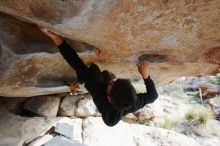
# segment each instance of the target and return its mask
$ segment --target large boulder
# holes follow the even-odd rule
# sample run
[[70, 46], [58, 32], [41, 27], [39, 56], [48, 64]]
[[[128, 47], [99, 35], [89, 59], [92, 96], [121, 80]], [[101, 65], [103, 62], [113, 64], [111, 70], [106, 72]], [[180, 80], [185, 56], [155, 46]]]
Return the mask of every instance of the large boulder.
[[15, 98], [6, 98], [0, 97], [0, 113], [10, 112], [13, 113], [22, 113], [23, 111], [23, 107], [22, 107], [25, 102], [28, 99], [26, 98], [19, 98], [21, 97]]
[[[0, 80], [1, 87], [0, 88], [0, 96], [19, 97], [27, 97], [40, 95], [45, 94], [51, 94], [70, 91], [68, 87], [64, 86], [63, 82], [74, 79], [74, 73], [73, 71], [62, 58], [59, 54], [50, 54], [58, 51], [57, 50], [53, 43], [46, 37], [40, 33], [38, 29], [35, 25], [22, 22], [14, 18], [1, 13], [0, 16], [0, 28], [2, 35], [0, 42]], [[66, 72], [65, 78], [63, 72]], [[56, 67], [56, 70], [52, 69]]]
[[63, 98], [60, 105], [60, 109], [59, 113], [63, 116], [74, 116], [81, 117], [96, 116], [98, 115], [98, 111], [94, 103], [90, 94], [81, 94], [83, 95], [78, 94], [80, 95], [67, 96]]
[[56, 124], [55, 128], [55, 132], [60, 134], [68, 138], [78, 142], [82, 142], [83, 141], [82, 136], [82, 119], [76, 118], [72, 119], [64, 117], [65, 118], [61, 118]]
[[146, 106], [134, 113], [134, 114], [137, 118], [139, 121], [147, 120], [151, 120], [155, 117], [152, 109], [151, 109]]
[[212, 98], [216, 96], [220, 95], [220, 85], [208, 84], [204, 84], [206, 85], [202, 85], [200, 86], [202, 94], [203, 99], [207, 99]]
[[97, 114], [97, 109], [90, 95], [90, 98], [85, 98], [79, 101], [78, 104], [78, 108], [76, 110], [76, 116], [80, 117], [84, 117], [93, 116]]
[[[82, 47], [85, 55], [84, 60], [87, 64], [95, 61], [102, 69], [108, 69], [115, 73], [119, 77], [136, 79], [138, 73], [136, 68], [136, 64], [138, 57], [148, 59], [150, 63], [150, 73], [157, 84], [164, 84], [169, 82], [180, 76], [204, 75], [217, 73], [220, 62], [220, 32], [219, 34], [220, 22], [219, 16], [220, 10], [220, 0], [215, 0], [193, 1], [189, 0], [185, 1], [179, 0], [174, 1], [162, 0], [161, 1], [139, 0], [130, 1], [124, 0], [119, 1], [111, 0], [84, 0], [80, 1], [76, 0], [69, 1], [57, 0], [37, 1], [21, 0], [13, 1], [5, 0], [0, 2], [0, 11], [5, 14], [0, 14], [0, 28], [2, 36], [0, 40], [0, 66], [1, 70], [0, 81], [0, 96], [29, 96], [47, 94], [54, 92], [67, 92], [68, 88], [63, 86], [65, 81], [74, 80], [76, 76], [73, 71], [62, 58], [59, 54], [47, 54], [57, 52], [53, 43], [41, 33], [35, 24], [40, 25], [70, 40], [78, 41], [78, 43], [70, 43], [76, 48]], [[48, 87], [62, 87], [55, 91], [47, 89]], [[32, 90], [32, 92], [27, 92], [27, 90]]]
[[41, 96], [39, 97], [33, 97], [27, 100], [25, 103], [23, 108], [28, 111], [35, 114], [42, 116], [49, 117], [56, 117], [56, 116], [58, 112], [60, 101], [60, 97], [54, 96]]
[[26, 144], [30, 142], [36, 138], [43, 135], [44, 134], [55, 124], [56, 120], [56, 119], [37, 117], [24, 117], [12, 114], [3, 114], [5, 115], [0, 115], [0, 130], [1, 128], [0, 137], [0, 145], [3, 146], [24, 146], [22, 145], [26, 143]]
[[208, 100], [208, 103], [211, 109], [216, 117], [216, 119], [220, 121], [220, 96], [215, 96], [217, 97]]
[[[220, 85], [218, 85], [219, 83], [218, 84], [219, 73], [215, 76], [208, 76], [192, 77], [188, 77], [185, 79], [186, 87], [188, 88], [184, 89], [190, 91], [187, 94], [189, 95], [200, 96], [199, 90], [201, 89], [201, 94], [203, 99], [207, 99], [212, 98], [220, 94]], [[196, 90], [198, 92], [196, 93]], [[197, 94], [198, 94], [199, 95], [195, 95]]]
[[199, 144], [193, 139], [181, 134], [176, 133], [176, 132], [159, 128], [155, 128], [142, 125], [134, 124], [128, 124], [123, 122], [119, 122], [116, 126], [112, 127], [108, 127], [103, 123], [101, 118], [97, 118], [92, 117], [85, 119], [83, 122], [83, 136], [84, 144], [86, 144], [92, 146], [113, 146], [111, 145], [118, 146], [124, 145], [129, 146], [156, 146], [160, 145], [167, 146], [181, 146], [190, 145], [199, 146]]
[[60, 145], [65, 146], [88, 146], [86, 145], [85, 145], [78, 143], [74, 141], [71, 141], [70, 139], [60, 136], [56, 136], [56, 137], [52, 139], [43, 145], [46, 146], [62, 146]]
[[64, 97], [61, 102], [60, 105], [59, 113], [63, 116], [74, 116], [75, 114], [75, 110], [76, 112], [78, 102], [86, 96], [82, 95], [78, 95], [74, 96], [69, 95], [69, 96]]

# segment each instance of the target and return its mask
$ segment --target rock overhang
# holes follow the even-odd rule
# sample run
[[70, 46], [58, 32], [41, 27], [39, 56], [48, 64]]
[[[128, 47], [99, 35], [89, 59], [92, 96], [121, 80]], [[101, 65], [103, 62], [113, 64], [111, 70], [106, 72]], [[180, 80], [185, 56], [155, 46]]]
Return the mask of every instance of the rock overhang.
[[[148, 59], [150, 63], [150, 72], [157, 85], [165, 84], [180, 76], [189, 76], [213, 74], [219, 71], [220, 57], [220, 30], [220, 19], [218, 14], [220, 13], [220, 3], [218, 0], [206, 1], [158, 1], [154, 2], [150, 1], [121, 1], [105, 0], [101, 2], [97, 0], [87, 1], [63, 1], [59, 0], [51, 1], [9, 1], [5, 0], [0, 3], [0, 11], [6, 14], [1, 14], [1, 31], [3, 36], [1, 40], [1, 56], [6, 54], [6, 58], [1, 61], [1, 70], [5, 70], [0, 78], [1, 79], [2, 89], [9, 86], [8, 92], [12, 92], [17, 89], [22, 88], [39, 86], [38, 79], [40, 79], [42, 86], [47, 86], [48, 82], [44, 81], [47, 77], [51, 77], [51, 84], [57, 81], [61, 87], [63, 79], [68, 80], [75, 80], [74, 72], [56, 52], [58, 51], [53, 43], [40, 32], [35, 24], [40, 25], [70, 40], [75, 40], [72, 44], [76, 48], [82, 47], [81, 52], [89, 51], [93, 54], [84, 53], [83, 58], [85, 62], [89, 64], [93, 62], [97, 63], [101, 68], [110, 70], [120, 77], [133, 78], [138, 76], [136, 65], [139, 56]], [[22, 64], [21, 59], [24, 63], [28, 55], [33, 57], [22, 67], [27, 70], [22, 70], [16, 67]], [[40, 52], [47, 52], [49, 54], [39, 55]], [[9, 53], [3, 51], [6, 47]], [[89, 45], [81, 45], [85, 43]]]

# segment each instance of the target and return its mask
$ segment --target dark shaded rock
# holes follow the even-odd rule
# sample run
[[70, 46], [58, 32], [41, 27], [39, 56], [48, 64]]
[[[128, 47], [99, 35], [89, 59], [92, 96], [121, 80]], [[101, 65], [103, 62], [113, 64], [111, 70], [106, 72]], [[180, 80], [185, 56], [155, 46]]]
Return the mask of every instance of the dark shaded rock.
[[8, 112], [21, 114], [23, 112], [22, 107], [22, 106], [27, 99], [28, 98], [10, 98], [0, 97], [0, 111], [4, 111]]
[[55, 117], [57, 114], [59, 106], [60, 101], [60, 97], [54, 96], [40, 96], [38, 97], [33, 97], [26, 101], [23, 108], [28, 111], [32, 113], [34, 113], [41, 116], [50, 117]]

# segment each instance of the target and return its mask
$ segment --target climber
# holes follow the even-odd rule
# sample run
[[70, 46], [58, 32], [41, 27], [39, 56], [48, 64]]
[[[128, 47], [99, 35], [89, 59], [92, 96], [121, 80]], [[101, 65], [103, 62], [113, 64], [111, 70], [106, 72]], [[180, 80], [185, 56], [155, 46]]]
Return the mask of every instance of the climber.
[[85, 83], [85, 87], [93, 97], [93, 100], [99, 112], [101, 113], [104, 123], [109, 126], [114, 126], [120, 121], [122, 117], [129, 113], [132, 113], [145, 106], [146, 104], [154, 102], [157, 99], [158, 95], [153, 81], [148, 74], [148, 65], [149, 63], [145, 60], [140, 61], [138, 65], [138, 70], [143, 78], [147, 91], [147, 93], [136, 94], [136, 92], [129, 80], [125, 79], [116, 79], [114, 74], [109, 72], [105, 70], [101, 72], [99, 68], [96, 64], [93, 64], [89, 67], [86, 66], [74, 50], [70, 46], [68, 43], [59, 36], [51, 32], [44, 28], [40, 27], [41, 31], [52, 39], [57, 46], [59, 50], [63, 57], [76, 72], [79, 82]]

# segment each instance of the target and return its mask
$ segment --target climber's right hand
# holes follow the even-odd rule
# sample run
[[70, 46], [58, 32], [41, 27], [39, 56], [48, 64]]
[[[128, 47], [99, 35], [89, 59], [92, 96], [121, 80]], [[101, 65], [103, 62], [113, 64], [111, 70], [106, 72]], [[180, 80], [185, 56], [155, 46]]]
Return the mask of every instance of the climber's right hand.
[[64, 40], [60, 39], [62, 38], [60, 37], [47, 29], [40, 26], [39, 25], [40, 30], [46, 35], [52, 39], [57, 46], [59, 46], [62, 42]]
[[140, 60], [138, 64], [137, 63], [139, 73], [140, 73], [143, 78], [143, 79], [147, 79], [149, 76], [148, 70], [149, 62], [146, 60]]

